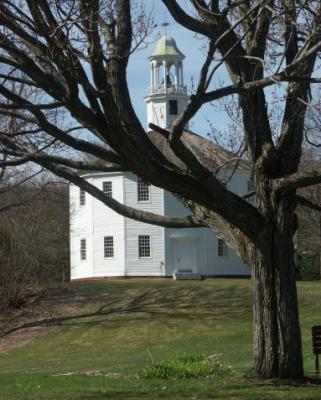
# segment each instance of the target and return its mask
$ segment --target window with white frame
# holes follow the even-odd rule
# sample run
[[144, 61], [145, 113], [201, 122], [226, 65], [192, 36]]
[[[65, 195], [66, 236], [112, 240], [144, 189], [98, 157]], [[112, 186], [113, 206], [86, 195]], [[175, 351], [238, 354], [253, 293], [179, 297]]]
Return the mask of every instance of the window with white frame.
[[142, 179], [138, 177], [137, 184], [137, 198], [138, 202], [149, 202], [150, 200], [150, 185], [142, 180]]
[[228, 248], [225, 242], [220, 238], [218, 238], [218, 256], [220, 257], [227, 256], [228, 254]]
[[110, 197], [112, 197], [112, 182], [110, 181], [104, 181], [102, 187], [103, 185], [103, 190], [104, 194], [105, 194]]
[[86, 202], [86, 194], [85, 190], [84, 190], [80, 188], [79, 197], [79, 202], [80, 206], [84, 206]]
[[147, 258], [151, 257], [151, 253], [150, 236], [148, 235], [140, 235], [138, 238], [138, 250], [139, 258]]
[[113, 258], [114, 256], [114, 240], [113, 236], [105, 236], [104, 239], [104, 258]]
[[254, 183], [252, 179], [250, 180], [248, 180], [247, 183], [247, 191], [250, 192], [254, 191]]
[[85, 261], [87, 257], [87, 256], [86, 239], [81, 239], [80, 242], [80, 259], [83, 261]]
[[247, 181], [247, 191], [248, 193], [253, 192], [253, 194], [249, 196], [247, 196], [246, 200], [251, 203], [254, 204], [255, 202], [255, 189], [253, 180], [252, 179]]

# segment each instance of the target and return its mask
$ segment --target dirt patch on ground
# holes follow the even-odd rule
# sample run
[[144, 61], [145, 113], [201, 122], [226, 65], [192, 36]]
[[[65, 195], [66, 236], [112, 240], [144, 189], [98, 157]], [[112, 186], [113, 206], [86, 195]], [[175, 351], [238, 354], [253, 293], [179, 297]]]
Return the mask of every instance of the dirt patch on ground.
[[0, 314], [0, 353], [5, 353], [14, 348], [25, 344], [35, 338], [46, 333], [50, 330], [54, 329], [59, 323], [59, 318], [68, 315], [72, 315], [76, 309], [75, 302], [76, 293], [74, 288], [47, 288], [45, 289], [27, 289], [23, 297], [23, 301], [20, 308], [5, 314]]
[[58, 374], [52, 375], [55, 376], [76, 376], [95, 377], [105, 377], [119, 379], [138, 379], [140, 375], [134, 374], [124, 374], [99, 370], [91, 370], [87, 371], [76, 371]]

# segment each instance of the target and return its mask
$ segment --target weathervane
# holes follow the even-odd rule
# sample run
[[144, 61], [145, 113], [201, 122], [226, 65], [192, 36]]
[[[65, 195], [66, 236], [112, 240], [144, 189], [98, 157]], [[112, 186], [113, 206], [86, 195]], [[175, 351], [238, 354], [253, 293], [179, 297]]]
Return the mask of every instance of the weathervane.
[[164, 27], [164, 29], [165, 37], [167, 34], [167, 26], [171, 25], [169, 24], [171, 23], [167, 22], [166, 17], [166, 12], [164, 12], [164, 22], [160, 25]]

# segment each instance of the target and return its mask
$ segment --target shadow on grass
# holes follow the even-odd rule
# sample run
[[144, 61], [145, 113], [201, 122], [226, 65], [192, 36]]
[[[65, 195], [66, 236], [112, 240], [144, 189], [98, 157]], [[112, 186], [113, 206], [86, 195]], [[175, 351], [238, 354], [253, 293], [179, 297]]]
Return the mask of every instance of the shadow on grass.
[[[109, 394], [101, 394], [87, 395], [84, 397], [80, 397], [76, 400], [110, 400], [108, 399], [117, 400], [128, 400], [126, 399], [135, 400], [140, 400], [147, 399], [145, 400], [158, 399], [166, 399], [166, 400], [170, 399], [174, 400], [192, 399], [191, 394], [179, 395], [174, 395], [174, 397], [167, 397], [169, 396], [166, 392], [164, 393], [160, 392], [159, 394], [155, 394], [151, 395], [147, 393], [143, 393], [139, 392], [135, 393], [131, 392], [132, 393], [126, 392], [119, 392], [117, 393], [113, 392]], [[206, 397], [202, 396], [203, 397], [193, 397], [204, 400], [209, 399], [213, 400], [216, 399], [222, 399], [222, 396], [208, 395]]]
[[[186, 387], [168, 388], [168, 381], [164, 381], [164, 391], [161, 386], [158, 388], [131, 388], [127, 390], [106, 390], [79, 396], [76, 400], [105, 400], [109, 399], [118, 400], [123, 400], [128, 399], [132, 400], [153, 399], [171, 399], [175, 400], [192, 399], [200, 399], [204, 400], [211, 399], [232, 400], [230, 399], [256, 400], [260, 397], [260, 400], [289, 400], [294, 398], [302, 400], [320, 400], [319, 389], [314, 382], [306, 381], [298, 383], [282, 381], [268, 382], [250, 382], [244, 381], [237, 384], [233, 384], [226, 386], [221, 383], [216, 383], [210, 388], [204, 388], [202, 390], [198, 384], [195, 388], [192, 384]], [[296, 390], [301, 390], [298, 394]]]
[[[226, 300], [226, 287], [205, 287], [201, 284], [180, 286], [156, 284], [151, 287], [145, 284], [138, 283], [137, 285], [117, 285], [106, 287], [104, 292], [96, 293], [91, 293], [93, 289], [89, 288], [86, 303], [97, 306], [93, 311], [57, 317], [40, 319], [13, 327], [0, 334], [0, 339], [20, 330], [44, 326], [75, 325], [85, 324], [89, 325], [100, 324], [107, 321], [112, 322], [108, 318], [112, 315], [130, 315], [132, 320], [143, 320], [153, 317], [163, 319], [173, 318], [180, 319], [199, 319], [205, 322], [209, 316], [224, 320], [227, 315], [232, 318], [247, 313], [250, 308], [248, 293], [235, 285], [228, 286], [229, 301]], [[77, 301], [83, 302], [86, 291], [81, 288], [82, 292]], [[70, 299], [73, 304], [74, 299]]]

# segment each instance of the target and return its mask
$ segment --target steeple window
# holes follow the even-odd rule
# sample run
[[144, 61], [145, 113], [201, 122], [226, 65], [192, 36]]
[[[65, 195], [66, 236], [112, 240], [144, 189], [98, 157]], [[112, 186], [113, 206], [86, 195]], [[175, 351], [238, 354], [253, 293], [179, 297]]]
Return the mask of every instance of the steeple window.
[[169, 100], [169, 114], [172, 115], [177, 115], [178, 113], [178, 104], [177, 100]]

